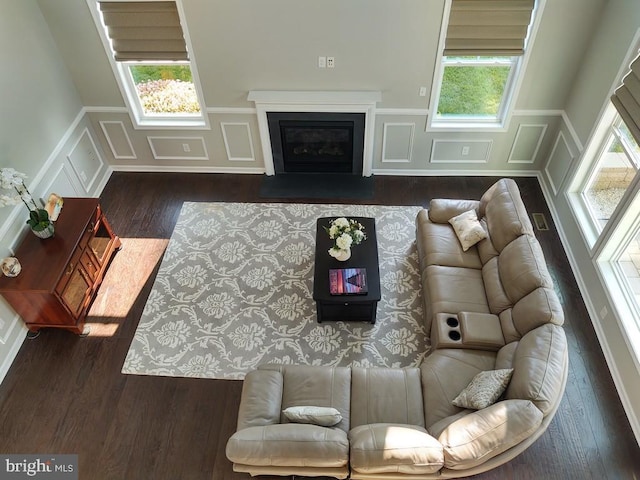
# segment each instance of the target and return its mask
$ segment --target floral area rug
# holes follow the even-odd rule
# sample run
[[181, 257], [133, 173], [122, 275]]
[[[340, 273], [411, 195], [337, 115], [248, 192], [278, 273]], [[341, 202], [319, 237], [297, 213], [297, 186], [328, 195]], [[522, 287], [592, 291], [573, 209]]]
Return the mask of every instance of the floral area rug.
[[[129, 374], [231, 379], [239, 379], [262, 363], [277, 363], [334, 366], [356, 365], [361, 366], [400, 367], [419, 365], [429, 349], [423, 325], [419, 265], [415, 241], [415, 218], [421, 207], [287, 204], [275, 203], [184, 203], [121, 372]], [[382, 298], [378, 305], [376, 324], [353, 322], [317, 323], [315, 303], [312, 298], [316, 221], [318, 217], [360, 216], [376, 218]]]

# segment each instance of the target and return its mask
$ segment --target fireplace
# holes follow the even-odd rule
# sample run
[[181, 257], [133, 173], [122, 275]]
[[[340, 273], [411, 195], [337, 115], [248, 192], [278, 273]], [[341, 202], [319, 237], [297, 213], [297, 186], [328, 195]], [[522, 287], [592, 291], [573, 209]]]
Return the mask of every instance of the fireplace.
[[[268, 176], [273, 176], [277, 173], [274, 157], [275, 152], [282, 143], [279, 122], [282, 118], [275, 120], [276, 124], [272, 125], [269, 118], [278, 118], [273, 114], [300, 115], [309, 113], [322, 115], [326, 121], [328, 115], [338, 114], [338, 118], [329, 118], [328, 121], [354, 121], [353, 132], [353, 164], [351, 172], [367, 177], [372, 175], [374, 143], [374, 131], [376, 104], [382, 101], [382, 94], [378, 91], [281, 91], [251, 90], [248, 95], [247, 100], [255, 103], [264, 165], [264, 173]], [[324, 121], [314, 115], [312, 117], [299, 119], [305, 121]], [[356, 115], [351, 118], [341, 116], [343, 114]], [[288, 120], [299, 120], [296, 118]], [[279, 156], [283, 155], [281, 150]]]
[[309, 112], [268, 112], [267, 116], [275, 174], [296, 173], [316, 173], [363, 174], [363, 163], [365, 128], [365, 113]]

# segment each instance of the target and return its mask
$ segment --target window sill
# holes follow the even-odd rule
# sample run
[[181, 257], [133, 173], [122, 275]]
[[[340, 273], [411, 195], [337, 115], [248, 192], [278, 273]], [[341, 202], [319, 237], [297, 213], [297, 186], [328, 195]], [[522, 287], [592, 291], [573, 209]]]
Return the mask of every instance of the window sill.
[[427, 125], [427, 131], [450, 132], [459, 132], [463, 131], [476, 132], [480, 131], [493, 132], [503, 132], [507, 131], [505, 123], [496, 121], [497, 122], [478, 122], [461, 120], [459, 121], [435, 121]]
[[168, 129], [174, 130], [185, 129], [204, 129], [208, 130], [210, 127], [206, 116], [194, 118], [173, 118], [151, 119], [147, 118], [143, 119], [139, 119], [132, 115], [134, 128], [138, 130], [151, 129], [165, 130]]
[[576, 192], [568, 192], [566, 195], [570, 208], [580, 232], [589, 250], [592, 251], [600, 235], [600, 233], [596, 227], [586, 206], [580, 194]]

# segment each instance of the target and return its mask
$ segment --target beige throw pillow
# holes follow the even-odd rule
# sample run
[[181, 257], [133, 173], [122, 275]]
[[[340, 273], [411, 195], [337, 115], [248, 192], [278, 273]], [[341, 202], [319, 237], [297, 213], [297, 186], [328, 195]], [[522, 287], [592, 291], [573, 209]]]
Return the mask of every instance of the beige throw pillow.
[[286, 418], [293, 423], [303, 423], [329, 427], [337, 424], [343, 419], [340, 413], [337, 409], [330, 407], [306, 406], [296, 406], [294, 407], [289, 407], [283, 411]]
[[481, 240], [487, 238], [487, 234], [479, 221], [475, 210], [470, 210], [449, 219], [449, 222], [452, 226], [461, 244], [464, 251], [466, 251]]
[[493, 404], [505, 390], [512, 376], [513, 369], [500, 369], [498, 370], [486, 371], [478, 373], [469, 384], [452, 402], [453, 405], [464, 408], [479, 410], [487, 407]]

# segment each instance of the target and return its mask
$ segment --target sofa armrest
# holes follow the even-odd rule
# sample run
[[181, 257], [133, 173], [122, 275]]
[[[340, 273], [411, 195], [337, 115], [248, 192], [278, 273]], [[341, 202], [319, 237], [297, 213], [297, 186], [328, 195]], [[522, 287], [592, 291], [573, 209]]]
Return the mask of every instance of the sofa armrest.
[[492, 314], [473, 312], [459, 312], [458, 317], [461, 328], [462, 341], [465, 346], [479, 348], [496, 351], [505, 345], [505, 341], [502, 330], [501, 324], [498, 316]]
[[438, 439], [443, 444], [445, 467], [458, 470], [468, 469], [483, 463], [518, 444], [531, 436], [542, 425], [543, 413], [529, 400], [505, 400], [478, 411], [468, 414], [450, 424], [440, 435]]
[[476, 210], [477, 213], [480, 202], [473, 200], [445, 199], [432, 199], [429, 208], [429, 219], [435, 223], [446, 223], [453, 217], [470, 210]]
[[473, 312], [461, 312], [457, 314], [441, 313], [436, 314], [431, 331], [431, 340], [433, 348], [452, 348], [475, 349], [491, 351], [496, 351], [505, 345], [505, 342], [500, 322], [499, 317], [493, 314]]
[[239, 409], [237, 425], [237, 430], [241, 430], [249, 427], [270, 425], [271, 424], [279, 424], [280, 420], [283, 386], [283, 376], [281, 372], [268, 370], [257, 370], [249, 372], [245, 377]]

